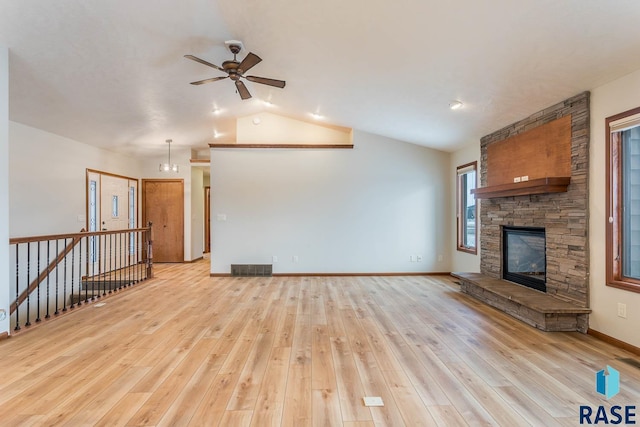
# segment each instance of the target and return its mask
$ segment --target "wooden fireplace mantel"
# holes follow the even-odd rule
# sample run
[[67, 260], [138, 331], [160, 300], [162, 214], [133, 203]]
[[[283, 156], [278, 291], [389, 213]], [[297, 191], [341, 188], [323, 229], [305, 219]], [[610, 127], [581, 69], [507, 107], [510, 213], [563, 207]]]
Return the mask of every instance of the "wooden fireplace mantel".
[[500, 141], [489, 144], [486, 149], [486, 186], [471, 192], [478, 198], [492, 198], [550, 193], [567, 192], [572, 172], [571, 161], [571, 114]]
[[480, 188], [470, 191], [477, 198], [493, 198], [551, 193], [566, 192], [567, 188], [570, 183], [570, 177], [547, 177], [516, 183], [512, 183]]

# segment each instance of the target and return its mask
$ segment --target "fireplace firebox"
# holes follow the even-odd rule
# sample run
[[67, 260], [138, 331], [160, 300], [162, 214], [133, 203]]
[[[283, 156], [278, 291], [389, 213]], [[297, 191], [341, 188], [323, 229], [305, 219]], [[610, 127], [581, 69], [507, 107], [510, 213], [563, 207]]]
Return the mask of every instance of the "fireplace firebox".
[[502, 226], [503, 236], [502, 254], [503, 258], [502, 267], [502, 278], [526, 286], [546, 293], [546, 240], [544, 228], [530, 227], [520, 227]]

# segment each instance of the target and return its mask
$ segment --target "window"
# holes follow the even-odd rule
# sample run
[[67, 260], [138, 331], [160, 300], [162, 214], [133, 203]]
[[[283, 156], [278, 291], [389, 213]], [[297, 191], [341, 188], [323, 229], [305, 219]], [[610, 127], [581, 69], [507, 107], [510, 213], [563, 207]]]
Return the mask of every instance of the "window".
[[113, 195], [112, 198], [112, 218], [118, 218], [119, 216], [119, 198], [117, 195]]
[[457, 250], [477, 254], [477, 212], [475, 198], [471, 191], [476, 188], [477, 176], [477, 162], [473, 162], [457, 167]]
[[607, 284], [616, 287], [640, 293], [640, 107], [611, 117], [606, 119], [607, 155], [607, 248]]
[[[97, 180], [90, 180], [89, 191], [89, 231], [92, 232], [97, 231]], [[97, 262], [97, 240], [95, 236], [91, 236], [89, 239], [90, 243], [89, 255], [90, 261], [94, 263]]]

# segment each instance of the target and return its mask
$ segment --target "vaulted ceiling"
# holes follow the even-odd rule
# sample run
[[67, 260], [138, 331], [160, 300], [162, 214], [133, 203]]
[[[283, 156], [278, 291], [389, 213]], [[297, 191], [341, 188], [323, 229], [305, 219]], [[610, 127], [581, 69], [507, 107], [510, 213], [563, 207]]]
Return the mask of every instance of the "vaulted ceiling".
[[[235, 119], [264, 110], [307, 120], [312, 112], [322, 114], [324, 121], [450, 152], [506, 125], [554, 103], [640, 69], [640, 3], [636, 0], [459, 0], [455, 1], [413, 0], [325, 0], [313, 2], [290, 0], [251, 1], [223, 0], [120, 0], [98, 1], [74, 0], [0, 0], [0, 44], [10, 48], [10, 119], [89, 144], [125, 153], [142, 154], [165, 150], [164, 139], [173, 138], [174, 145], [205, 149], [217, 133], [220, 140], [234, 140]], [[229, 79], [194, 87], [189, 82], [224, 75], [219, 71], [183, 58], [190, 53], [218, 65], [232, 57], [223, 42], [231, 38], [243, 41], [246, 50], [239, 55], [240, 60], [249, 50], [264, 59], [249, 74], [287, 80], [284, 90], [247, 82], [253, 98], [242, 102]], [[462, 100], [464, 107], [453, 112], [448, 107], [451, 100]]]

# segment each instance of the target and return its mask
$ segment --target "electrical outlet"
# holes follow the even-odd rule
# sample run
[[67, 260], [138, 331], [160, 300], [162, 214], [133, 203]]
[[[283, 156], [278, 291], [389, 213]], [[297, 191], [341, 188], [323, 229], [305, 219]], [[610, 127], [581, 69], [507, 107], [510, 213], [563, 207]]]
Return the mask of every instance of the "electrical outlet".
[[627, 304], [622, 303], [618, 303], [617, 307], [618, 311], [618, 317], [625, 318], [627, 318], [626, 305]]
[[525, 182], [529, 180], [529, 176], [528, 175], [526, 176], [522, 176], [521, 178], [521, 182]]
[[521, 182], [521, 177], [514, 177], [513, 180], [514, 183], [518, 183]]
[[437, 258], [438, 262], [442, 262], [443, 260], [443, 255], [441, 254], [439, 254]]
[[298, 256], [294, 256], [293, 255], [292, 260], [294, 263], [298, 263], [299, 262], [299, 258]]
[[414, 255], [410, 255], [410, 262], [415, 262], [415, 257]]
[[273, 263], [277, 263], [278, 261], [278, 257], [275, 255], [272, 256], [272, 261]]
[[423, 257], [421, 255], [417, 255], [416, 257], [416, 261], [420, 263], [421, 262], [423, 261]]
[[5, 320], [6, 316], [6, 310], [2, 309], [0, 309], [0, 321], [3, 320]]

